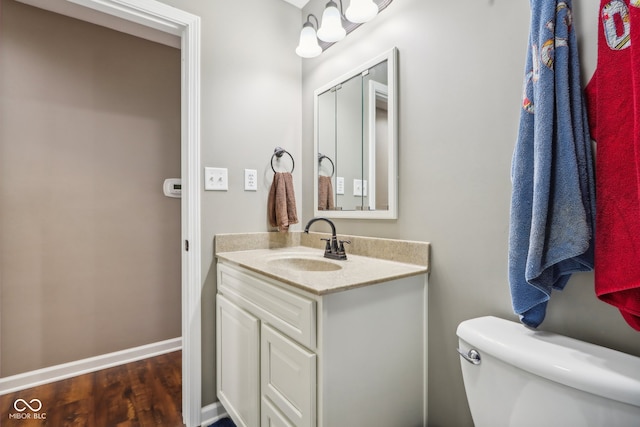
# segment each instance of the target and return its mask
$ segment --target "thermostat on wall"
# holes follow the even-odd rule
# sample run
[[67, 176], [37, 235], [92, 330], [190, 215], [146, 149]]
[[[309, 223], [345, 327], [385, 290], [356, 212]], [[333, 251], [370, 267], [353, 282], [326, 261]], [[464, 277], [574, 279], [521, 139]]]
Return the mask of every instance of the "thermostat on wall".
[[168, 197], [179, 198], [181, 197], [181, 178], [170, 178], [165, 180], [163, 186], [164, 195]]

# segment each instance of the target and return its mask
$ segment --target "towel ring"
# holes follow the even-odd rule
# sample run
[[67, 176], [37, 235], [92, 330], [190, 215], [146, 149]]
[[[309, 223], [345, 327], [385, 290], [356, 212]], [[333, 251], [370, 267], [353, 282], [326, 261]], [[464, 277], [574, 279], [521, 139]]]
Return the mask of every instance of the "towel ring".
[[290, 172], [292, 173], [295, 167], [295, 162], [291, 154], [287, 151], [280, 147], [276, 147], [274, 150], [274, 153], [271, 158], [271, 166], [274, 173], [276, 173], [276, 171], [273, 162], [275, 156], [279, 159], [281, 158], [284, 153], [288, 154], [291, 159], [292, 163], [292, 168]]
[[330, 177], [334, 177], [333, 176], [335, 172], [335, 166], [332, 160], [327, 156], [320, 153], [318, 153], [318, 161], [319, 165], [321, 163], [323, 159], [327, 159], [331, 163], [332, 169], [332, 171]]

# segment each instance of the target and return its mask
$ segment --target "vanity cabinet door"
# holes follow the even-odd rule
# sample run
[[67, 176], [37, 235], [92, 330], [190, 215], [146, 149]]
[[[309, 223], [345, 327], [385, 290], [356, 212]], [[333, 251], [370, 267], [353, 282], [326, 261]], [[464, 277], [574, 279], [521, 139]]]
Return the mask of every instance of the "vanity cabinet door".
[[260, 420], [260, 321], [228, 300], [218, 293], [216, 302], [217, 386], [217, 394], [225, 409], [231, 414], [238, 427], [258, 427]]
[[[316, 427], [316, 355], [291, 340], [268, 325], [263, 323], [261, 337], [261, 387], [264, 401], [272, 402], [275, 407], [296, 427]], [[273, 425], [263, 423], [262, 427]], [[288, 425], [283, 423], [276, 423], [275, 425]]]
[[261, 416], [262, 420], [261, 427], [296, 427], [272, 404], [266, 397], [262, 397], [262, 407]]

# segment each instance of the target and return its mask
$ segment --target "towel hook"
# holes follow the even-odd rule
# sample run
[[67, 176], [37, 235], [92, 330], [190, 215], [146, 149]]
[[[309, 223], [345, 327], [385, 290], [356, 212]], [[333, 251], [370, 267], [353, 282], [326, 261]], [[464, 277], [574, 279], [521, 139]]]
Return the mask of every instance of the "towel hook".
[[318, 153], [318, 161], [319, 165], [321, 163], [323, 159], [326, 159], [330, 162], [332, 167], [332, 171], [330, 177], [334, 177], [333, 176], [335, 172], [335, 166], [332, 160], [327, 156], [320, 153]]
[[276, 171], [273, 162], [273, 161], [276, 156], [279, 160], [283, 155], [284, 153], [288, 154], [291, 159], [292, 163], [292, 167], [291, 172], [292, 173], [295, 167], [295, 162], [291, 154], [287, 151], [280, 147], [276, 147], [274, 150], [274, 153], [271, 158], [271, 166], [274, 173], [276, 173]]

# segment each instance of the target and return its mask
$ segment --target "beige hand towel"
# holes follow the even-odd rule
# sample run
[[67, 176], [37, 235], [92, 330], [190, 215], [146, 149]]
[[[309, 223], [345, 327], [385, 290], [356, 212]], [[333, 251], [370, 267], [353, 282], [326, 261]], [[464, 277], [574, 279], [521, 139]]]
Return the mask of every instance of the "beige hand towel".
[[318, 177], [318, 210], [334, 210], [334, 197], [332, 185], [331, 177], [322, 175]]
[[268, 198], [268, 206], [267, 206], [270, 226], [277, 227], [280, 232], [288, 231], [289, 226], [298, 223], [294, 190], [292, 176], [290, 172], [276, 172], [270, 190]]

